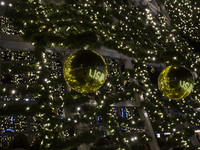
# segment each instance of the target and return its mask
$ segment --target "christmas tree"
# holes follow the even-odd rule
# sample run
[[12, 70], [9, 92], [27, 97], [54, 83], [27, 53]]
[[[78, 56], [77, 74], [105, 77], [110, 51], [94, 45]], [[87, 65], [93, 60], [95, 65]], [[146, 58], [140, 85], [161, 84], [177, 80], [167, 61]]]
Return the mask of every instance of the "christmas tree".
[[[68, 149], [123, 149], [142, 148], [147, 144], [152, 149], [179, 147], [186, 149], [197, 149], [199, 145], [198, 139], [195, 134], [199, 126], [199, 96], [198, 92], [199, 78], [199, 57], [198, 53], [199, 35], [199, 19], [200, 3], [185, 0], [172, 2], [168, 0], [162, 2], [150, 1], [131, 1], [127, 0], [107, 1], [100, 0], [94, 1], [82, 0], [78, 1], [66, 0], [55, 1], [25, 0], [1, 1], [1, 42], [0, 67], [1, 95], [0, 107], [2, 140], [9, 141], [15, 133], [22, 132], [27, 133], [32, 140], [33, 149], [51, 149], [55, 150]], [[107, 64], [108, 75], [104, 84], [96, 91], [89, 93], [80, 93], [70, 88], [65, 81], [63, 75], [64, 64], [69, 55], [78, 50], [93, 50], [103, 56]], [[165, 97], [158, 87], [158, 76], [163, 69], [171, 65], [180, 65], [190, 69], [195, 79], [193, 91], [187, 97], [177, 100]], [[10, 131], [9, 136], [3, 134]]]

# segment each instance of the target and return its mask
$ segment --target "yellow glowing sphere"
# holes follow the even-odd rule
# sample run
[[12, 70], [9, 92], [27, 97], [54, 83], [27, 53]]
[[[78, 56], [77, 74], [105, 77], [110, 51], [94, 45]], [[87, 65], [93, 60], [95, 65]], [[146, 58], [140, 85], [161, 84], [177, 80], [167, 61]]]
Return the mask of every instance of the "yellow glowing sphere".
[[173, 66], [173, 65], [164, 69], [160, 74], [158, 80], [158, 85], [160, 90], [166, 97], [177, 100], [180, 99], [187, 97], [191, 92], [194, 86], [194, 79], [192, 74], [187, 68], [180, 66]]
[[97, 90], [102, 86], [106, 79], [107, 75], [107, 67], [106, 63], [104, 59], [101, 55], [94, 51], [90, 50], [78, 50], [71, 54], [67, 59], [64, 65], [64, 69], [63, 72], [65, 80], [70, 87], [74, 90], [80, 93], [89, 93], [93, 92]]

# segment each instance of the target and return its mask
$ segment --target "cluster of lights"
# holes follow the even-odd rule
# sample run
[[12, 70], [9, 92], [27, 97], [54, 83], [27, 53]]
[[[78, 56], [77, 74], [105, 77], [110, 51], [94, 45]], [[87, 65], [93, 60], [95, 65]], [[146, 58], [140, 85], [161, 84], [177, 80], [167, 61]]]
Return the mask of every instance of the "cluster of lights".
[[[151, 120], [156, 128], [156, 119], [159, 118], [165, 123], [166, 112], [162, 111], [162, 107], [171, 108], [168, 104], [160, 100], [159, 96], [159, 92], [151, 83], [148, 77], [148, 73], [146, 69], [146, 62], [155, 62], [160, 59], [158, 56], [165, 52], [164, 54], [170, 53], [172, 47], [172, 55], [166, 56], [162, 62], [170, 64], [176, 62], [190, 60], [192, 55], [189, 53], [185, 54], [191, 48], [183, 48], [188, 46], [187, 42], [181, 40], [181, 36], [172, 33], [177, 31], [170, 31], [165, 22], [163, 22], [164, 18], [160, 16], [160, 22], [156, 22], [149, 9], [145, 9], [144, 13], [137, 8], [133, 11], [125, 5], [116, 5], [116, 2], [105, 1], [102, 5], [106, 6], [101, 10], [93, 9], [97, 2], [91, 2], [86, 0], [84, 4], [71, 4], [66, 6], [69, 10], [66, 11], [58, 7], [47, 9], [45, 6], [41, 5], [39, 7], [33, 8], [37, 15], [42, 16], [41, 21], [41, 25], [38, 29], [39, 34], [48, 32], [63, 38], [68, 36], [68, 33], [84, 33], [90, 26], [83, 26], [89, 22], [92, 24], [92, 30], [96, 32], [98, 40], [108, 41], [112, 40], [114, 44], [109, 46], [121, 51], [126, 54], [137, 57], [136, 64], [134, 67], [134, 73], [133, 77], [127, 76], [129, 73], [121, 70], [120, 62], [115, 62], [111, 61], [108, 63], [110, 71], [108, 77], [113, 78], [117, 78], [114, 82], [108, 81], [103, 88], [104, 92], [100, 90], [95, 93], [97, 97], [103, 97], [93, 105], [98, 111], [105, 108], [108, 103], [110, 96], [126, 92], [128, 86], [131, 82], [129, 78], [133, 78], [138, 81], [146, 88], [143, 91], [137, 87], [133, 87], [131, 93], [138, 93], [143, 92], [145, 101], [149, 102], [153, 105], [153, 109], [149, 109], [146, 105], [145, 109], [147, 110]], [[63, 102], [66, 90], [62, 85], [58, 86], [51, 86], [52, 80], [57, 79], [62, 75], [62, 68], [60, 64], [52, 60], [59, 56], [53, 56], [48, 53], [42, 53], [43, 61], [36, 64], [37, 70], [35, 77], [35, 81], [42, 75], [43, 69], [48, 69], [50, 72], [50, 76], [46, 75], [43, 80], [43, 85], [41, 85], [41, 90], [43, 91], [47, 90], [49, 101], [41, 105], [42, 110], [50, 107], [52, 112], [56, 112], [57, 111], [53, 103], [57, 98], [61, 101], [61, 107], [65, 106]], [[192, 124], [199, 125], [200, 121], [196, 122], [195, 118], [198, 114], [192, 112], [192, 115], [185, 110], [192, 109], [192, 105], [184, 102], [177, 103], [185, 116], [190, 116]], [[195, 32], [198, 28], [190, 23], [191, 29], [183, 20], [180, 24], [176, 25], [178, 29], [184, 30], [186, 32], [194, 39], [199, 40], [199, 36], [193, 36]], [[54, 115], [49, 117], [48, 114], [40, 114], [40, 117], [44, 120], [43, 127], [46, 131], [52, 131], [52, 127], [56, 129], [61, 126], [51, 122], [51, 117], [54, 118]], [[76, 113], [91, 122], [96, 114], [88, 114], [84, 110], [84, 108], [77, 104], [75, 108]], [[112, 126], [112, 122], [117, 123], [116, 119], [120, 119], [112, 109], [108, 111], [111, 119], [107, 121], [109, 130], [113, 135], [115, 130]], [[37, 25], [38, 22], [32, 19], [24, 18], [23, 22], [23, 26], [19, 33], [26, 34], [26, 29], [30, 26]], [[174, 6], [174, 2], [171, 6], [174, 10], [179, 12], [179, 16], [185, 17], [186, 14], [182, 11], [181, 7], [187, 7], [192, 12], [190, 4], [188, 1], [182, 5], [175, 1], [180, 8]], [[161, 124], [157, 125], [160, 131], [171, 130], [175, 133], [179, 133], [178, 129], [174, 127], [174, 121], [169, 121], [166, 128]], [[61, 46], [69, 47], [62, 40], [59, 42], [52, 42], [48, 43], [50, 47]], [[140, 52], [144, 46], [149, 46], [149, 50], [145, 51], [146, 57], [142, 57]], [[75, 117], [68, 117], [68, 122], [78, 123], [79, 121]], [[132, 119], [130, 111], [127, 109], [128, 116], [133, 125], [138, 121]], [[110, 10], [114, 12], [110, 15], [112, 22], [106, 21], [106, 17]], [[192, 13], [188, 13], [186, 23], [192, 22]], [[182, 142], [185, 147], [189, 147], [189, 140], [181, 139]], [[1, 57], [10, 61], [14, 61], [16, 58], [12, 56]], [[126, 94], [117, 98], [118, 101], [123, 101], [125, 97], [131, 94]], [[73, 14], [71, 21], [68, 16], [75, 13], [77, 18], [74, 22]], [[152, 45], [149, 34], [154, 35], [155, 40]], [[69, 23], [73, 20], [73, 25], [69, 26], [66, 25], [62, 26], [63, 22]], [[55, 15], [60, 16], [63, 12], [64, 13], [69, 14], [55, 19]], [[19, 92], [12, 88], [11, 94], [15, 95]], [[145, 26], [141, 27], [136, 24], [139, 22], [145, 24]], [[145, 29], [147, 27], [152, 27], [152, 33]], [[45, 140], [52, 139], [52, 136], [46, 135]], [[138, 137], [132, 137], [130, 141], [134, 141], [138, 139]], [[1, 1], [1, 5], [3, 6], [7, 5], [5, 1]], [[34, 0], [30, 0], [30, 4], [37, 4]], [[129, 130], [128, 125], [124, 123], [119, 124], [125, 126]], [[191, 65], [196, 68], [198, 61]], [[26, 107], [26, 111], [30, 111], [32, 107]], [[124, 142], [129, 142], [128, 138], [124, 138]], [[46, 143], [46, 147], [50, 147], [50, 143]], [[38, 94], [37, 99], [44, 95]], [[194, 10], [199, 10], [199, 7], [194, 7]], [[27, 12], [32, 8], [28, 8], [24, 10]], [[184, 60], [181, 59], [183, 54], [185, 53]], [[3, 88], [3, 91], [7, 91], [7, 88]], [[163, 39], [164, 43], [159, 44]], [[195, 88], [194, 93], [198, 93]], [[73, 100], [78, 102], [78, 98]], [[133, 96], [128, 99], [134, 99]], [[12, 73], [11, 69], [7, 70]], [[30, 60], [28, 56], [26, 60]], [[199, 98], [199, 95], [194, 98]], [[15, 100], [20, 99], [20, 96]], [[82, 19], [84, 15], [86, 18]], [[147, 142], [149, 140], [145, 137]], [[53, 24], [52, 26], [48, 24]], [[198, 71], [198, 69], [193, 70]]]
[[176, 20], [175, 24], [174, 25], [186, 35], [190, 37], [190, 38], [195, 40], [199, 42], [200, 39], [199, 34], [199, 21], [200, 19], [198, 15], [195, 15], [200, 13], [200, 8], [198, 4], [198, 2], [192, 2], [185, 0], [179, 1], [181, 2], [176, 1], [172, 3], [168, 0], [164, 3], [166, 3], [167, 7], [169, 7], [169, 13], [172, 17], [172, 19]]
[[[0, 131], [1, 133], [1, 138], [5, 138], [5, 134], [4, 136], [5, 131], [18, 132], [26, 132], [27, 130], [28, 129], [33, 132], [37, 131], [37, 124], [32, 117], [27, 117], [23, 115], [12, 115], [10, 116], [2, 116], [0, 117], [1, 127]], [[8, 141], [10, 140], [6, 140], [4, 141]], [[11, 136], [13, 135], [11, 134], [10, 134]]]
[[25, 51], [27, 52], [23, 51], [17, 51], [5, 50], [3, 51], [2, 49], [1, 54], [1, 60], [6, 62], [7, 61], [13, 61], [14, 64], [14, 62], [17, 63], [18, 61], [25, 62], [32, 62], [34, 59], [34, 53], [30, 51]]
[[12, 3], [8, 3], [8, 5], [6, 2], [2, 1], [0, 3], [1, 6], [9, 5], [7, 6], [12, 7], [13, 6]]

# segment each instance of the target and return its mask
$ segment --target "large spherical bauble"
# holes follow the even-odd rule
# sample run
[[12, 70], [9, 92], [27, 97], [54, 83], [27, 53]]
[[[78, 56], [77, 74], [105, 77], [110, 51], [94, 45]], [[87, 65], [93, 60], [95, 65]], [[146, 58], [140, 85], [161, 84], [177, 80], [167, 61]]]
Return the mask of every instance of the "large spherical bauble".
[[194, 79], [192, 74], [187, 68], [180, 66], [173, 66], [173, 65], [164, 69], [160, 74], [158, 80], [158, 85], [161, 92], [167, 97], [172, 99], [176, 99], [176, 100], [184, 98], [190, 94], [193, 88], [194, 84]]
[[74, 90], [80, 93], [89, 93], [93, 92], [97, 90], [102, 86], [106, 79], [107, 75], [107, 66], [105, 61], [101, 55], [94, 51], [90, 50], [78, 50], [71, 54], [67, 59], [64, 65], [64, 72], [63, 70], [65, 80], [70, 87]]

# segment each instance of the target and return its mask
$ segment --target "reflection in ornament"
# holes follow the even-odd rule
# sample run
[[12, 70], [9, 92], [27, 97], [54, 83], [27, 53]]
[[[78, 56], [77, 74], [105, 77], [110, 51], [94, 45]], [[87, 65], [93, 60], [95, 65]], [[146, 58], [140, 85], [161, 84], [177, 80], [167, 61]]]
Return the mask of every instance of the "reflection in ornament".
[[63, 72], [65, 80], [70, 87], [74, 90], [81, 93], [89, 93], [93, 92], [97, 90], [102, 86], [106, 79], [107, 75], [107, 68], [106, 63], [102, 56], [95, 52], [91, 50], [80, 50], [71, 54], [67, 59], [64, 66], [64, 70]]
[[187, 97], [191, 92], [194, 86], [194, 79], [192, 74], [187, 68], [180, 66], [170, 66], [166, 68], [160, 73], [158, 80], [158, 85], [161, 92], [167, 97], [173, 99], [181, 99]]

